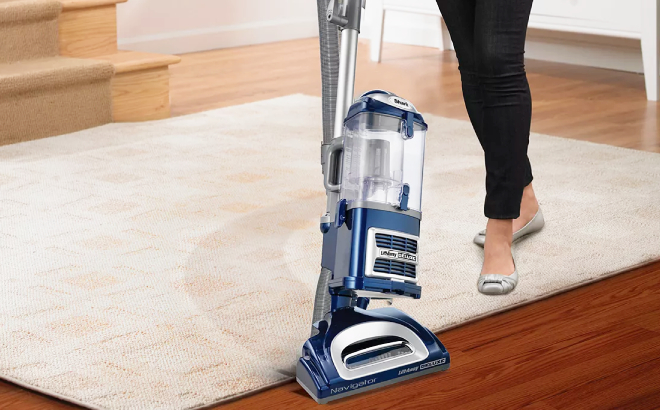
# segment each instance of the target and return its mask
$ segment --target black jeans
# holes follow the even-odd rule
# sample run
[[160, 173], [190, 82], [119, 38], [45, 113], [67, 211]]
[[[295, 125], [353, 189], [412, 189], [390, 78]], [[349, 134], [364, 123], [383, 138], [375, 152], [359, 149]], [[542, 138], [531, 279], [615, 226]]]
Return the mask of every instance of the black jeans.
[[486, 176], [486, 197], [484, 209], [486, 217], [494, 219], [515, 219], [519, 217], [523, 190], [533, 179], [531, 167], [527, 154], [532, 112], [532, 101], [524, 63], [524, 53], [527, 28], [533, 0], [436, 0], [451, 35], [458, 58], [465, 104], [471, 121], [485, 154]]

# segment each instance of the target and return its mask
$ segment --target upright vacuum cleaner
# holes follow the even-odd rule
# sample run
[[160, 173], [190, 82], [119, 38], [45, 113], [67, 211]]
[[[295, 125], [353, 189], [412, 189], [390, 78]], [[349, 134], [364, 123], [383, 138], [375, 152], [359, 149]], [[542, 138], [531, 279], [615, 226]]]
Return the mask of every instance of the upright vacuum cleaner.
[[353, 102], [358, 37], [364, 0], [318, 0], [323, 85], [324, 143], [322, 147], [322, 161], [327, 200], [327, 212], [321, 219], [320, 229], [324, 236], [321, 274], [317, 289], [311, 338], [304, 344], [297, 366], [297, 381], [320, 404], [404, 380], [448, 369], [450, 362], [449, 354], [434, 334], [404, 313], [391, 307], [367, 310], [370, 299], [421, 298], [421, 290], [418, 281], [423, 164], [427, 124], [410, 102], [389, 92], [380, 90], [369, 91]]

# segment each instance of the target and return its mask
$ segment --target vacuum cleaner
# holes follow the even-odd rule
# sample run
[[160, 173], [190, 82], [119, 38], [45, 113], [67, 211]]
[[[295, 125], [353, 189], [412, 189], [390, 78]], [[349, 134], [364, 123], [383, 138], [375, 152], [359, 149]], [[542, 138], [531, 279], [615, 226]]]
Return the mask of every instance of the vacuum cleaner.
[[421, 298], [421, 288], [418, 283], [422, 186], [425, 140], [428, 125], [412, 103], [392, 93], [381, 90], [369, 91], [353, 102], [358, 38], [364, 0], [318, 0], [323, 87], [324, 141], [321, 154], [327, 201], [326, 213], [321, 219], [320, 228], [323, 235], [322, 267], [316, 295], [311, 336], [303, 346], [296, 372], [297, 382], [320, 404], [405, 380], [448, 369], [451, 357], [436, 336], [405, 313], [392, 307], [367, 310], [371, 299]]

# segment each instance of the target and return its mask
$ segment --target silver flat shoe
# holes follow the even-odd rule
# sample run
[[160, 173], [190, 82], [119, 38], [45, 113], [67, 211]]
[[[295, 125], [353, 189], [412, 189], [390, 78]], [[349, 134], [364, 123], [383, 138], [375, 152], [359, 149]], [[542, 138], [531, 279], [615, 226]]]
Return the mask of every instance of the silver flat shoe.
[[[513, 243], [523, 238], [528, 235], [535, 233], [539, 231], [544, 227], [545, 223], [541, 209], [540, 207], [536, 214], [529, 223], [517, 231], [513, 235]], [[476, 235], [474, 239], [474, 243], [480, 247], [484, 247], [485, 242], [486, 238], [486, 230], [483, 230]]]
[[480, 275], [478, 282], [478, 289], [482, 294], [489, 295], [506, 295], [514, 290], [518, 283], [518, 274], [516, 269], [512, 275], [508, 276], [497, 274], [492, 274]]

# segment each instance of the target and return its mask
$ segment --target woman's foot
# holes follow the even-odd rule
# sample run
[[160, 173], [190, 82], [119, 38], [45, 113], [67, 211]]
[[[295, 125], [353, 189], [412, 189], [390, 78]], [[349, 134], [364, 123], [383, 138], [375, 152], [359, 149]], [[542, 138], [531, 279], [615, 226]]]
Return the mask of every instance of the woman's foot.
[[500, 220], [490, 219], [487, 226], [487, 232], [484, 250], [484, 262], [481, 274], [478, 283], [478, 288], [481, 293], [492, 295], [501, 295], [510, 293], [516, 286], [518, 282], [518, 276], [512, 254], [512, 249], [513, 229], [512, 231], [513, 220]]
[[[523, 196], [521, 203], [521, 209], [519, 218], [513, 220], [512, 225], [513, 240], [514, 242], [530, 234], [540, 231], [544, 226], [545, 222], [533, 189], [532, 183], [524, 189]], [[482, 247], [485, 245], [487, 229], [478, 233], [474, 239], [474, 243]]]

